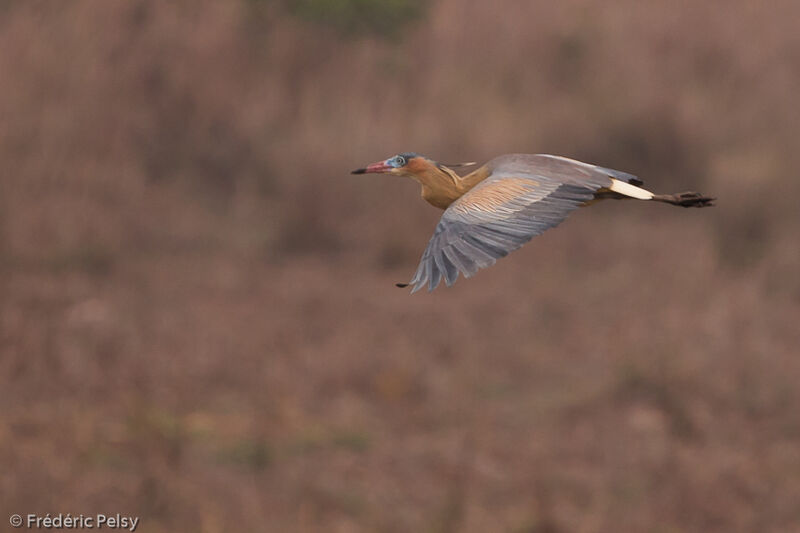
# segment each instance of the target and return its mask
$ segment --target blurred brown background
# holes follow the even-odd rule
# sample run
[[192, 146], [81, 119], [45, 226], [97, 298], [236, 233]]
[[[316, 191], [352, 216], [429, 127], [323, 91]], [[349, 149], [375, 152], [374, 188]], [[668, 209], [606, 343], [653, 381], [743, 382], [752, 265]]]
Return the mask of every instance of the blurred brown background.
[[[13, 513], [138, 514], [143, 532], [293, 531], [406, 532], [800, 531], [800, 260], [797, 170], [800, 166], [800, 5], [795, 0], [675, 2], [392, 0], [206, 1], [184, 2], [1, 2], [0, 14], [0, 521]], [[353, 168], [411, 149], [445, 162], [486, 159], [508, 152], [556, 153], [635, 173], [659, 193], [694, 189], [719, 197], [718, 208], [690, 210], [632, 202], [609, 202], [587, 209], [469, 281], [412, 297], [392, 285], [409, 279], [441, 213], [419, 199], [419, 187], [408, 179], [348, 175]]]

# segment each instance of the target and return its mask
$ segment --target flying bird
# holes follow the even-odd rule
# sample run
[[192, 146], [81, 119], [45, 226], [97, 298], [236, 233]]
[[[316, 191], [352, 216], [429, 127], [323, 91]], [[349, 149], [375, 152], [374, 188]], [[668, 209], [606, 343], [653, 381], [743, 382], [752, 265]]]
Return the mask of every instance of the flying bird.
[[713, 205], [715, 199], [693, 192], [664, 195], [653, 193], [640, 187], [644, 183], [634, 175], [559, 156], [540, 154], [510, 154], [497, 157], [462, 177], [451, 168], [475, 164], [445, 165], [413, 152], [406, 152], [356, 170], [351, 174], [382, 173], [412, 178], [421, 184], [421, 197], [444, 212], [410, 282], [396, 285], [403, 287], [413, 285], [412, 294], [426, 286], [430, 292], [443, 280], [450, 287], [462, 273], [467, 279], [520, 247], [534, 237], [559, 224], [574, 210], [602, 199], [632, 199], [661, 202], [682, 207], [704, 207]]

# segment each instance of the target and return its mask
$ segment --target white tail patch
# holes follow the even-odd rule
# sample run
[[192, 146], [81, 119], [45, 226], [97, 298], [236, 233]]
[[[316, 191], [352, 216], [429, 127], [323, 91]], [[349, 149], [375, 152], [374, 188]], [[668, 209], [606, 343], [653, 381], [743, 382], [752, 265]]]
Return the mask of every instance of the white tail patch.
[[653, 198], [653, 193], [644, 189], [616, 179], [612, 178], [611, 182], [610, 190], [630, 197], [642, 200], [649, 200]]

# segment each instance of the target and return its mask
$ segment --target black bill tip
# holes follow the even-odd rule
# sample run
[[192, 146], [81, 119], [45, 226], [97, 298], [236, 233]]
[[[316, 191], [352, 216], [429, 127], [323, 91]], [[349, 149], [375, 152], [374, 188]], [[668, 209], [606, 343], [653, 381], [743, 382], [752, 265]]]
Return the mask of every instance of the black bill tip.
[[366, 173], [367, 168], [361, 168], [351, 171], [351, 174], [362, 174]]
[[409, 283], [396, 283], [395, 286], [399, 288], [405, 288], [409, 286]]

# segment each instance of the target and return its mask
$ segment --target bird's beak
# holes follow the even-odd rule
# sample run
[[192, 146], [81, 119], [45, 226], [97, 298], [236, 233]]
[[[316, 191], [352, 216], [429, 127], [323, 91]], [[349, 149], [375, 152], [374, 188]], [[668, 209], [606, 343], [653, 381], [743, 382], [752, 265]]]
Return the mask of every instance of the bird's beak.
[[352, 171], [351, 174], [379, 173], [384, 173], [388, 172], [394, 168], [389, 165], [387, 165], [385, 161], [375, 163], [371, 164], [364, 168], [357, 169]]

